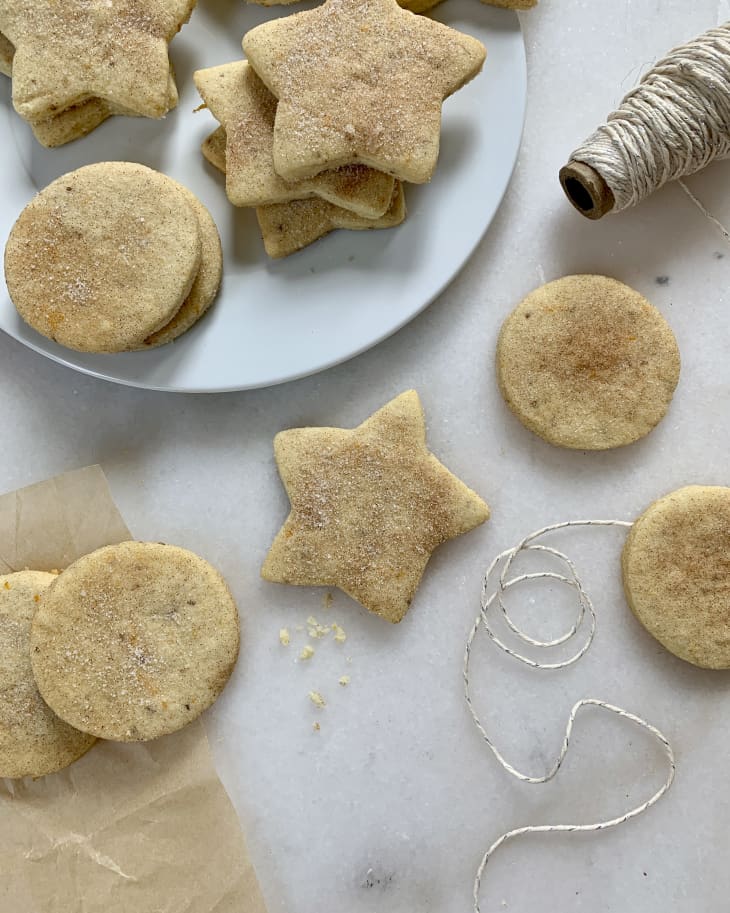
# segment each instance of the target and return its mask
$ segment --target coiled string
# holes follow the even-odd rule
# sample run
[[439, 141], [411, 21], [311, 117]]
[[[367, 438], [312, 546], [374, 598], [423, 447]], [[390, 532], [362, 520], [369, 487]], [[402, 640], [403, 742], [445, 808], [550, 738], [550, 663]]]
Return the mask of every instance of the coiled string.
[[[675, 773], [674, 753], [666, 737], [655, 727], [640, 717], [614, 705], [592, 698], [581, 699], [573, 706], [568, 719], [564, 739], [557, 759], [546, 775], [532, 776], [521, 772], [508, 762], [490, 738], [479, 717], [471, 699], [469, 674], [472, 644], [481, 626], [492, 641], [509, 656], [535, 669], [550, 670], [564, 668], [578, 661], [589, 649], [596, 630], [596, 615], [592, 600], [584, 588], [573, 562], [565, 553], [536, 541], [554, 531], [574, 527], [631, 527], [633, 523], [616, 520], [576, 520], [550, 525], [528, 535], [518, 545], [499, 554], [492, 562], [484, 576], [481, 595], [481, 609], [468, 636], [464, 657], [463, 676], [466, 702], [477, 729], [499, 763], [509, 774], [524, 782], [535, 784], [546, 783], [556, 776], [568, 752], [574, 721], [583, 707], [593, 707], [610, 712], [648, 731], [659, 743], [667, 756], [668, 770], [665, 782], [651, 798], [621, 816], [609, 820], [587, 824], [561, 824], [520, 827], [502, 834], [486, 851], [477, 870], [473, 889], [474, 913], [480, 913], [479, 897], [484, 871], [494, 852], [507, 841], [526, 833], [575, 832], [601, 831], [623, 823], [643, 813], [658, 801], [671, 786]], [[511, 619], [504, 602], [504, 593], [523, 582], [537, 579], [551, 579], [575, 589], [578, 599], [578, 612], [575, 620], [566, 633], [552, 640], [538, 640], [522, 631]], [[524, 643], [537, 648], [552, 648], [568, 642], [575, 637], [587, 622], [588, 630], [584, 643], [567, 659], [552, 663], [540, 662], [515, 651], [502, 641], [490, 625], [489, 613], [495, 603], [511, 632]], [[539, 552], [549, 554], [564, 565], [565, 573], [542, 571], [509, 576], [513, 562], [521, 552]], [[490, 593], [495, 576], [500, 565], [496, 588]]]
[[696, 173], [714, 160], [730, 157], [730, 23], [725, 23], [672, 51], [652, 68], [623, 100], [620, 106], [571, 156], [572, 160], [589, 165], [601, 175], [612, 192], [615, 200], [614, 211], [618, 212], [636, 204], [666, 183]]

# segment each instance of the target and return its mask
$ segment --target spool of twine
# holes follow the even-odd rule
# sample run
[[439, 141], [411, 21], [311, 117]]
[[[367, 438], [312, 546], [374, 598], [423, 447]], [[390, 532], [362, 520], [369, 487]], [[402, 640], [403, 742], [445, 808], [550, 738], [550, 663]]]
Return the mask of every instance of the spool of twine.
[[673, 50], [650, 70], [601, 126], [573, 152], [568, 163], [560, 171], [561, 184], [569, 200], [582, 215], [595, 220], [612, 211], [619, 212], [635, 205], [666, 183], [696, 173], [714, 160], [730, 157], [730, 26], [728, 22]]

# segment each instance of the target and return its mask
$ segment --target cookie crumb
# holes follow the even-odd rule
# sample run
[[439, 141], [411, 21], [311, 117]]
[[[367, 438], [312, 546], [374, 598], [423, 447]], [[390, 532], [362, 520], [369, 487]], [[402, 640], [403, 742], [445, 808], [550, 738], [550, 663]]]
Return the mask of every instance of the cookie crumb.
[[300, 652], [299, 657], [302, 660], [307, 660], [313, 657], [316, 651], [309, 645], [305, 645]]
[[307, 629], [309, 637], [317, 639], [324, 637], [330, 631], [330, 627], [328, 626], [321, 625], [314, 616], [308, 616], [307, 623], [308, 627]]
[[290, 643], [290, 634], [288, 628], [281, 628], [279, 632], [279, 641], [282, 646], [288, 646]]
[[323, 609], [330, 609], [334, 601], [332, 593], [328, 591], [324, 594], [323, 599]]
[[338, 679], [338, 683], [342, 686], [344, 687], [350, 684], [350, 680], [351, 680], [349, 675], [343, 675]]
[[315, 721], [312, 725], [312, 729], [317, 732], [319, 732], [321, 728], [320, 723]]
[[331, 629], [334, 634], [334, 640], [338, 643], [343, 643], [347, 640], [346, 634], [343, 628], [336, 623], [332, 623]]
[[309, 691], [308, 694], [310, 700], [316, 707], [322, 708], [326, 706], [326, 701], [318, 691]]

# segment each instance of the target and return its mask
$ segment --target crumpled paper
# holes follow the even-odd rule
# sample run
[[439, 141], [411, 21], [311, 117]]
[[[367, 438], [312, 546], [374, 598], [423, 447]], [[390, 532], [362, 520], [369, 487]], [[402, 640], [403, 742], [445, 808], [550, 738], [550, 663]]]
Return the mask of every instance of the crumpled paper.
[[[202, 724], [197, 722], [170, 736], [143, 744], [97, 743], [87, 755], [63, 771], [37, 780], [0, 780], [0, 913], [267, 913], [234, 808], [216, 774]], [[132, 538], [113, 501], [104, 474], [94, 465], [0, 497], [0, 574], [27, 568], [42, 570], [60, 569], [95, 548]]]

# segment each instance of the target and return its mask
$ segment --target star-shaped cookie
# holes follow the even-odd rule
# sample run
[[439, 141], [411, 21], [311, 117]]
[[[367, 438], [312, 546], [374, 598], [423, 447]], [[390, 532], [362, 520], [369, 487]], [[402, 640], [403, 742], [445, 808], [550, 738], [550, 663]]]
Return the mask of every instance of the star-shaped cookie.
[[398, 226], [406, 219], [405, 197], [402, 182], [395, 182], [390, 206], [384, 214], [375, 219], [368, 219], [348, 210], [321, 199], [298, 200], [256, 208], [256, 213], [266, 252], [271, 258], [282, 258], [298, 251], [337, 229], [358, 230], [386, 229]]
[[[480, 0], [484, 4], [498, 7], [519, 10], [524, 10], [532, 8], [537, 5], [538, 0]], [[416, 13], [423, 13], [432, 9], [441, 3], [443, 0], [398, 0], [399, 4], [404, 8]]]
[[391, 623], [398, 623], [406, 614], [430, 556], [436, 546], [485, 522], [490, 517], [486, 502], [448, 471], [426, 448], [424, 414], [416, 391], [409, 391], [397, 397], [353, 430], [334, 428], [301, 428], [279, 433], [274, 442], [277, 465], [291, 503], [291, 513], [276, 538], [261, 570], [264, 579], [290, 584], [336, 586]]
[[[393, 228], [402, 223], [406, 216], [405, 194], [401, 182], [395, 182], [390, 205], [384, 214], [374, 219], [369, 219], [349, 210], [317, 198], [297, 200], [257, 207], [256, 213], [266, 252], [272, 258], [282, 258], [298, 251], [337, 229], [360, 230]], [[202, 144], [203, 156], [219, 171], [226, 174], [226, 135], [223, 127], [219, 127]]]
[[382, 216], [388, 208], [393, 194], [394, 179], [390, 176], [361, 165], [351, 165], [332, 171], [326, 171], [308, 180], [293, 183], [286, 181], [275, 172], [273, 160], [274, 126], [277, 101], [245, 60], [195, 72], [194, 78], [198, 91], [213, 115], [221, 124], [226, 136], [226, 191], [229, 199], [235, 206], [260, 206], [318, 197], [372, 219]]
[[0, 32], [16, 50], [12, 62], [13, 102], [18, 113], [30, 122], [51, 116], [93, 98], [103, 99], [111, 105], [141, 116], [161, 117], [176, 103], [177, 93], [171, 93], [168, 43], [189, 18], [197, 0], [34, 0], [3, 0], [0, 4]]
[[12, 69], [12, 63], [15, 50], [12, 44], [4, 35], [0, 33], [0, 73], [11, 77]]
[[480, 72], [487, 52], [479, 41], [433, 20], [404, 11], [395, 0], [328, 0], [318, 8], [269, 21], [248, 32], [243, 41], [244, 52], [259, 76], [278, 100], [274, 133], [274, 169], [287, 180], [301, 180], [327, 169], [355, 163], [365, 164], [406, 181], [422, 183], [430, 179], [438, 158], [442, 102]]

